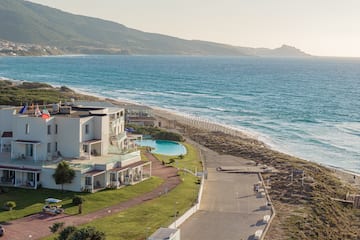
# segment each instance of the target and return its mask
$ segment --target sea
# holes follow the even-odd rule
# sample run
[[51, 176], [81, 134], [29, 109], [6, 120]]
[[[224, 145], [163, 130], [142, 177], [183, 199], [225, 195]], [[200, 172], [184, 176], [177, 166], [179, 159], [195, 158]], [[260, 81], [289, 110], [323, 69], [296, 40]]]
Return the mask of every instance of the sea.
[[161, 107], [186, 115], [235, 127], [255, 137], [274, 149], [311, 161], [326, 165], [340, 168], [360, 174], [360, 59], [352, 58], [281, 58], [170, 56], [52, 56], [50, 57], [0, 57], [0, 78], [14, 80], [44, 82], [57, 86], [67, 86], [74, 89], [96, 95], [121, 100], [127, 100], [151, 106]]

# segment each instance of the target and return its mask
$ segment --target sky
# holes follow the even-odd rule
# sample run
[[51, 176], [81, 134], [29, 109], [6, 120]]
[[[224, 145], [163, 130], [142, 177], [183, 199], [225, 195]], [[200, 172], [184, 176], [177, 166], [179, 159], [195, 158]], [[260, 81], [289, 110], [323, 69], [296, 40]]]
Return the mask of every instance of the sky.
[[203, 40], [229, 44], [237, 46], [277, 48], [284, 44], [296, 47], [310, 54], [321, 56], [331, 56], [360, 57], [360, 0], [244, 0], [114, 0], [31, 0], [31, 1], [63, 10], [72, 13], [100, 18], [117, 22], [129, 27], [148, 32], [159, 33], [187, 39]]

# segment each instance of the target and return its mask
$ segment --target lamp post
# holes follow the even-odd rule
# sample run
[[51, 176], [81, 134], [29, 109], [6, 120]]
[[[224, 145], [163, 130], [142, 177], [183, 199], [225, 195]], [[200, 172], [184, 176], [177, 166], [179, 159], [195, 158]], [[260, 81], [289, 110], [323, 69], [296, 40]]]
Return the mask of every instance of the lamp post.
[[179, 202], [175, 201], [174, 208], [174, 224], [176, 229], [176, 224], [177, 210], [176, 206], [178, 203]]

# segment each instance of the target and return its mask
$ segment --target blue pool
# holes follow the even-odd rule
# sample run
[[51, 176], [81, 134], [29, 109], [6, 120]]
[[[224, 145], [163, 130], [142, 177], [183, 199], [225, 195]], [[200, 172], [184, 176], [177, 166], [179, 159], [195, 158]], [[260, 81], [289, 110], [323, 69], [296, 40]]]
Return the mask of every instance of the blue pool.
[[146, 146], [154, 148], [154, 150], [152, 150], [152, 153], [174, 156], [183, 155], [187, 154], [186, 153], [186, 149], [183, 145], [179, 143], [174, 141], [160, 140], [144, 140], [140, 141], [135, 142], [140, 146]]

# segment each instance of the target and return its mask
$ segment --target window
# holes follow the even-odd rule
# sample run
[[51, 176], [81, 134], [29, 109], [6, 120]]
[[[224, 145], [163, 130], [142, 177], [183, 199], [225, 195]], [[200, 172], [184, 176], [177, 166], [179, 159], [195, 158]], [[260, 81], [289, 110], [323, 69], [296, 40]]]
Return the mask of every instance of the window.
[[34, 175], [36, 174], [28, 172], [27, 175], [27, 180], [30, 181], [34, 181]]
[[55, 124], [55, 134], [58, 134], [58, 124]]
[[89, 134], [89, 125], [87, 123], [85, 126], [85, 134]]
[[29, 124], [27, 123], [25, 126], [25, 133], [28, 134], [29, 134], [30, 128]]
[[47, 128], [47, 134], [50, 135], [51, 133], [51, 125], [48, 125]]
[[92, 185], [92, 177], [85, 177], [85, 185]]
[[110, 173], [110, 181], [116, 181], [116, 174], [114, 173]]
[[89, 149], [88, 145], [83, 145], [83, 152], [88, 152], [89, 150]]
[[51, 153], [51, 143], [47, 143], [47, 152], [50, 153]]
[[59, 143], [55, 142], [55, 152], [59, 151], [58, 150], [58, 144]]
[[25, 153], [27, 157], [28, 156], [32, 157], [33, 155], [33, 145], [31, 144], [26, 144], [25, 150], [27, 152]]

